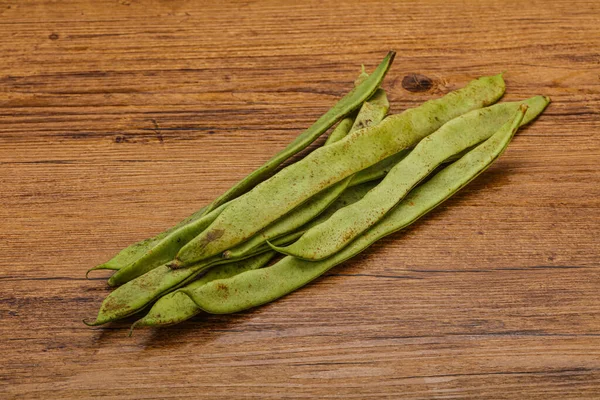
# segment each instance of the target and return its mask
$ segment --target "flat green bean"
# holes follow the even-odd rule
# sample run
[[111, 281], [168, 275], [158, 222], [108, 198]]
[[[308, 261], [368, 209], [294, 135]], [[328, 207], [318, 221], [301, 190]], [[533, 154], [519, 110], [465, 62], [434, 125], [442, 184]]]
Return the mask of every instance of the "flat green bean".
[[[186, 295], [175, 291], [169, 293], [162, 297], [152, 306], [147, 315], [134, 323], [131, 328], [130, 335], [135, 327], [152, 326], [166, 326], [176, 324], [191, 318], [201, 312], [201, 311], [191, 299]], [[218, 266], [208, 270], [205, 274], [185, 287], [191, 291], [211, 281], [221, 279], [225, 279], [246, 271], [261, 268], [269, 262], [277, 252], [271, 251], [243, 260]]]
[[191, 220], [186, 224], [182, 224], [179, 228], [172, 230], [166, 235], [159, 240], [153, 241], [152, 245], [146, 247], [145, 253], [129, 264], [124, 266], [109, 278], [108, 283], [111, 286], [117, 286], [125, 283], [151, 270], [172, 260], [180, 249], [213, 222], [216, 218], [231, 202], [221, 206], [209, 213], [199, 218]]
[[[278, 246], [284, 246], [298, 239], [305, 231], [311, 227], [328, 219], [334, 212], [359, 200], [378, 183], [375, 181], [369, 181], [346, 189], [326, 210], [322, 212], [315, 218], [302, 225], [298, 230], [278, 236], [272, 242]], [[232, 253], [224, 255], [227, 258], [238, 258], [252, 254], [258, 254], [272, 249], [265, 240], [260, 242], [256, 241], [258, 245], [244, 249], [245, 251], [232, 249]]]
[[118, 254], [108, 261], [92, 268], [87, 271], [86, 278], [90, 271], [100, 270], [119, 270], [133, 263], [142, 257], [158, 243], [175, 230], [180, 228], [180, 227], [198, 219], [201, 218], [204, 213], [205, 207], [201, 208], [201, 209], [185, 219], [173, 227], [151, 238], [146, 239], [136, 243], [120, 251]]
[[490, 166], [493, 161], [499, 157], [506, 148], [517, 129], [525, 112], [525, 105], [513, 118], [499, 129], [492, 137], [481, 144], [457, 161], [447, 166], [429, 180], [414, 189], [401, 203], [374, 226], [365, 232], [348, 246], [330, 258], [320, 261], [308, 261], [288, 256], [271, 266], [257, 270], [245, 272], [228, 279], [216, 280], [193, 290], [181, 290], [195, 302], [197, 306], [208, 313], [221, 314], [237, 312], [273, 301], [305, 285], [335, 266], [363, 251], [380, 238], [404, 228], [421, 217], [458, 191]]
[[[415, 186], [449, 158], [489, 138], [519, 109], [521, 102], [498, 104], [485, 108], [469, 112], [448, 122], [435, 132], [423, 139], [404, 159], [391, 169], [381, 183], [359, 201], [348, 207], [341, 209], [326, 221], [310, 229], [297, 241], [286, 247], [272, 247], [277, 251], [289, 255], [309, 260], [320, 260], [331, 256], [339, 251], [367, 229], [372, 226], [388, 212]], [[525, 104], [535, 106], [529, 108], [529, 120], [540, 114], [547, 105], [547, 101], [542, 95], [526, 100]]]
[[278, 153], [267, 162], [214, 201], [207, 209], [207, 213], [221, 205], [247, 192], [268, 176], [281, 164], [290, 157], [305, 148], [337, 122], [357, 109], [377, 90], [390, 67], [395, 56], [395, 52], [391, 51], [369, 77], [359, 78], [361, 82], [345, 96], [341, 99], [326, 113], [321, 117], [310, 127], [301, 134], [283, 150]]
[[[253, 249], [266, 243], [267, 240], [271, 240], [294, 230], [312, 220], [327, 208], [347, 187], [351, 178], [347, 178], [322, 191], [271, 224], [253, 236], [248, 240], [223, 253], [223, 258], [238, 258], [243, 256]], [[354, 121], [340, 125], [346, 121], [342, 121], [330, 136], [325, 144], [328, 145], [340, 140], [350, 132], [379, 123], [385, 116], [390, 107], [384, 90], [378, 89], [373, 96], [363, 104]]]
[[[153, 237], [134, 244], [122, 250], [108, 262], [95, 266], [87, 271], [86, 278], [90, 272], [97, 270], [113, 270], [118, 271], [123, 269], [124, 271], [113, 276], [109, 281], [109, 285], [114, 286], [120, 285], [162, 264], [157, 260], [165, 258], [165, 249], [171, 249], [170, 239], [174, 239], [179, 248], [184, 244], [181, 236], [170, 236], [174, 231], [179, 230], [186, 225], [195, 223], [210, 212], [209, 208], [204, 207], [173, 227]], [[372, 93], [377, 87], [372, 89], [371, 85], [378, 85], [391, 65], [393, 58], [388, 56], [382, 64], [386, 69], [380, 66], [376, 80], [366, 84], [359, 90], [358, 86], [364, 83], [369, 76], [362, 66], [362, 72], [354, 82], [355, 90], [343, 98], [349, 101], [353, 101], [367, 93]], [[333, 142], [345, 136], [351, 128], [354, 121], [353, 117], [343, 119], [329, 137], [327, 142]], [[235, 194], [231, 193], [227, 196], [231, 199]], [[296, 154], [292, 152], [287, 157]], [[214, 202], [211, 207], [215, 206]]]
[[[347, 188], [329, 207], [315, 218], [303, 225], [297, 230], [278, 237], [271, 241], [277, 246], [283, 246], [295, 241], [308, 229], [315, 225], [327, 220], [334, 213], [341, 208], [349, 205], [359, 200], [369, 191], [376, 186], [377, 181], [367, 181], [367, 182]], [[261, 253], [272, 249], [265, 240], [260, 246], [255, 247], [250, 251], [244, 252], [244, 255]]]
[[333, 143], [341, 139], [347, 135], [352, 127], [354, 123], [355, 117], [354, 115], [342, 119], [326, 140], [325, 145]]
[[505, 85], [501, 75], [476, 79], [462, 89], [450, 93], [439, 99], [431, 100], [416, 108], [407, 110], [398, 115], [389, 117], [375, 126], [355, 131], [336, 143], [317, 149], [300, 161], [281, 170], [278, 174], [259, 184], [224, 210], [208, 228], [183, 247], [169, 266], [173, 268], [185, 267], [224, 251], [246, 240], [268, 225], [322, 190], [404, 149], [409, 148], [448, 121], [469, 111], [494, 103], [504, 93]]
[[223, 252], [222, 257], [226, 259], [233, 258], [238, 258], [271, 240], [286, 234], [298, 228], [314, 218], [323, 211], [336, 199], [341, 195], [348, 185], [348, 180], [344, 180], [325, 190], [312, 197], [311, 199], [274, 222], [247, 240], [230, 249]]
[[[222, 264], [238, 261], [233, 259], [227, 260], [217, 257], [213, 257], [188, 268], [172, 270], [164, 264], [118, 287], [105, 298], [94, 322], [84, 322], [88, 325], [95, 326], [127, 317], [138, 312], [157, 299], [178, 288], [191, 282], [200, 274], [209, 268]], [[370, 182], [347, 189], [330, 207], [333, 211], [327, 210], [321, 214], [324, 219], [334, 211], [357, 200], [373, 187], [374, 183]], [[275, 245], [284, 245], [300, 236], [296, 233], [292, 233], [274, 240]], [[250, 257], [272, 250], [265, 244], [246, 255]]]
[[382, 178], [399, 162], [411, 151], [407, 149], [394, 154], [367, 168], [355, 174], [349, 184], [349, 186], [353, 186]]

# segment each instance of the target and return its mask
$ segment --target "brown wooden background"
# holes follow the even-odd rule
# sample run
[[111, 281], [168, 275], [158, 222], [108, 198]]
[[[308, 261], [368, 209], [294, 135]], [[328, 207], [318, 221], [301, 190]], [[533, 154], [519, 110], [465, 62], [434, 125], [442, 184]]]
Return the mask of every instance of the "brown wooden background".
[[[86, 1], [0, 1], [0, 398], [80, 398], [102, 396], [113, 398], [455, 398], [478, 397], [531, 399], [600, 397], [600, 6], [597, 1], [543, 1], [303, 2]], [[508, 101], [543, 93], [554, 100], [542, 118], [521, 133], [498, 163], [452, 200], [406, 231], [392, 235], [311, 285], [279, 301], [256, 310], [232, 316], [203, 316], [171, 329], [137, 331], [132, 339], [126, 336], [129, 321], [95, 329], [84, 326], [80, 319], [94, 316], [107, 289], [103, 273], [85, 281], [85, 271], [131, 243], [161, 231], [213, 199], [284, 146], [350, 88], [362, 62], [371, 70], [391, 48], [399, 52], [384, 85], [395, 113], [457, 87], [478, 76], [506, 71]], [[402, 79], [413, 72], [433, 78], [435, 87], [421, 94], [403, 90]]]

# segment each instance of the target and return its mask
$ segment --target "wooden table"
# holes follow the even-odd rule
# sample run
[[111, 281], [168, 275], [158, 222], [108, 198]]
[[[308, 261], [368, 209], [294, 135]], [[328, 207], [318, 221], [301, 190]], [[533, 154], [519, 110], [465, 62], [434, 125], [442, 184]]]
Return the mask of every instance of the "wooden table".
[[[58, 1], [3, 1], [0, 10], [0, 250], [0, 398], [252, 398], [504, 398], [529, 399], [600, 398], [600, 5], [597, 1], [411, 2], [304, 2]], [[93, 315], [108, 292], [103, 272], [86, 281], [85, 270], [106, 260], [127, 245], [165, 229], [213, 199], [285, 146], [350, 88], [362, 62], [371, 70], [391, 48], [399, 54], [384, 84], [394, 114], [459, 87], [476, 77], [506, 71], [507, 101], [539, 94], [551, 96], [553, 103], [536, 123], [521, 131], [505, 154], [494, 166], [455, 197], [410, 228], [381, 240], [367, 251], [298, 292], [258, 309], [231, 316], [202, 316], [170, 329], [137, 331], [131, 339], [126, 336], [131, 320], [91, 329], [80, 322]], [[430, 90], [411, 92], [403, 88], [403, 79], [417, 72], [434, 81]]]

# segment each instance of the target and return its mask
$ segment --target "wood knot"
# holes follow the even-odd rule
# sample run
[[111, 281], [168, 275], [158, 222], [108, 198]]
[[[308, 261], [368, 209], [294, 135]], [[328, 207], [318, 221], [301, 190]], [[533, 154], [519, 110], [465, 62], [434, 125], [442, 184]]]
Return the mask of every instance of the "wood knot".
[[434, 85], [434, 81], [430, 78], [424, 75], [412, 73], [404, 77], [402, 81], [402, 87], [406, 90], [410, 92], [424, 92], [430, 90]]

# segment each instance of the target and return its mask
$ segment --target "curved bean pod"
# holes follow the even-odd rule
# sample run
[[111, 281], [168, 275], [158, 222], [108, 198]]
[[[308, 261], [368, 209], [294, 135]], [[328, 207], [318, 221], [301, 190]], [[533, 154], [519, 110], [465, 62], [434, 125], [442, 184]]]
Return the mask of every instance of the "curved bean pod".
[[[435, 132], [425, 138], [400, 162], [389, 172], [382, 182], [358, 202], [335, 213], [331, 218], [307, 231], [299, 240], [287, 247], [271, 246], [279, 252], [307, 260], [320, 260], [331, 256], [346, 246], [359, 235], [377, 222], [388, 212], [415, 186], [449, 158], [489, 138], [519, 109], [521, 102], [499, 104], [467, 113], [448, 122]], [[525, 101], [537, 107], [529, 109], [530, 119], [540, 114], [547, 105], [547, 101], [541, 95]]]
[[[186, 295], [175, 291], [165, 295], [158, 300], [144, 317], [137, 321], [131, 326], [130, 337], [134, 328], [148, 326], [166, 326], [176, 324], [184, 321], [202, 312], [191, 299]], [[184, 287], [190, 290], [193, 290], [209, 282], [220, 279], [225, 279], [246, 271], [262, 268], [278, 253], [270, 251], [251, 258], [215, 267], [209, 270], [205, 274], [195, 281]]]
[[242, 257], [258, 247], [273, 239], [289, 233], [313, 219], [324, 210], [344, 192], [348, 185], [348, 180], [344, 180], [314, 196], [310, 200], [296, 208], [253, 236], [248, 240], [230, 249], [223, 252], [222, 257], [226, 259]]
[[[382, 178], [399, 162], [407, 156], [410, 151], [409, 148], [393, 155], [368, 168], [365, 169], [355, 174], [349, 185], [350, 187], [367, 182]], [[547, 100], [544, 96], [536, 96], [526, 101], [526, 102], [530, 107], [523, 120], [522, 125], [529, 123], [533, 118], [536, 112], [541, 106], [545, 107]], [[452, 162], [463, 156], [467, 151], [461, 153], [446, 160], [445, 162]]]
[[[369, 181], [358, 185], [347, 188], [325, 211], [324, 211], [314, 219], [308, 222], [297, 230], [278, 237], [271, 242], [277, 246], [281, 246], [286, 245], [300, 238], [305, 231], [313, 226], [325, 221], [338, 210], [351, 204], [359, 200], [378, 183], [375, 181]], [[260, 245], [252, 249], [252, 251], [245, 253], [246, 257], [249, 254], [256, 254], [271, 250], [271, 248], [266, 241]]]
[[159, 242], [172, 232], [180, 227], [198, 219], [204, 214], [205, 206], [173, 227], [151, 238], [146, 239], [136, 243], [122, 250], [110, 260], [102, 264], [96, 266], [88, 270], [86, 274], [86, 278], [88, 276], [89, 272], [97, 270], [119, 270], [129, 265], [138, 260], [143, 256]]
[[[312, 220], [329, 206], [347, 187], [352, 178], [351, 176], [316, 194], [308, 200], [245, 241], [231, 249], [227, 250], [221, 255], [225, 258], [238, 258], [243, 256], [253, 249], [271, 240], [294, 230]], [[384, 90], [378, 89], [374, 95], [363, 104], [349, 131], [350, 132], [377, 124], [382, 121], [389, 109], [389, 103]], [[334, 143], [346, 136], [335, 132], [337, 128], [327, 140], [326, 145]], [[345, 131], [345, 125], [341, 128]]]
[[344, 137], [349, 133], [351, 128], [354, 123], [355, 117], [351, 116], [345, 118], [339, 123], [326, 140], [325, 145], [333, 143], [338, 141]]
[[[191, 282], [201, 273], [207, 269], [220, 264], [231, 263], [239, 260], [223, 260], [219, 256], [184, 269], [173, 270], [164, 265], [160, 266], [126, 283], [112, 291], [104, 300], [94, 322], [84, 322], [88, 325], [95, 326], [121, 319], [136, 313], [144, 308], [150, 303], [174, 290]], [[326, 218], [338, 209], [360, 199], [365, 193], [373, 187], [374, 183], [370, 182], [365, 184], [356, 186], [348, 189], [329, 207], [333, 210], [327, 210], [318, 218]], [[273, 240], [276, 245], [284, 245], [298, 238], [302, 232], [295, 232]], [[265, 252], [272, 251], [266, 243], [246, 256], [250, 257]]]
[[[274, 245], [281, 246], [286, 245], [300, 238], [307, 229], [326, 220], [338, 210], [351, 204], [359, 200], [378, 183], [374, 181], [368, 181], [368, 182], [348, 188], [324, 211], [312, 220], [301, 226], [298, 230], [278, 236], [272, 241]], [[237, 248], [232, 249], [231, 258], [234, 259], [244, 256], [258, 254], [272, 249], [265, 240], [256, 246], [244, 251], [232, 251]], [[229, 256], [229, 253], [225, 257]]]
[[349, 186], [353, 186], [382, 178], [399, 162], [406, 157], [410, 150], [406, 149], [388, 157], [381, 161], [355, 174], [349, 184]]
[[[109, 286], [118, 286], [172, 259], [174, 255], [170, 256], [165, 250], [170, 250], [173, 239], [178, 251], [185, 244], [181, 235], [170, 235], [177, 230], [181, 233], [180, 229], [189, 224], [196, 224], [190, 229], [204, 229], [206, 219], [201, 219], [206, 213], [208, 207], [204, 207], [173, 227], [152, 238], [144, 240], [128, 247], [107, 262], [94, 267], [87, 271], [86, 278], [91, 271], [106, 269], [122, 271], [109, 279]], [[354, 118], [349, 117], [342, 120], [334, 130], [328, 139], [327, 143], [336, 141], [347, 135], [354, 122]], [[365, 71], [363, 65], [361, 73], [354, 83], [355, 87], [363, 83], [369, 76]]]
[[416, 108], [407, 110], [398, 115], [391, 116], [375, 126], [355, 131], [336, 143], [317, 149], [300, 161], [287, 167], [271, 178], [263, 182], [231, 204], [208, 228], [181, 249], [172, 263], [168, 264], [173, 268], [181, 268], [220, 253], [242, 242], [325, 188], [402, 150], [410, 147], [451, 119], [472, 110], [494, 103], [504, 93], [505, 85], [501, 75], [476, 79], [462, 89], [450, 93], [439, 99], [431, 100]]
[[304, 149], [318, 137], [337, 122], [355, 110], [377, 90], [390, 67], [395, 56], [395, 52], [390, 51], [374, 72], [367, 77], [345, 96], [341, 99], [326, 113], [321, 117], [310, 127], [301, 134], [283, 150], [278, 153], [267, 162], [214, 201], [207, 209], [207, 213], [221, 205], [245, 193], [267, 177], [282, 163], [293, 155]]
[[168, 234], [153, 242], [148, 246], [144, 246], [146, 249], [145, 253], [131, 263], [121, 268], [109, 278], [108, 283], [111, 286], [119, 286], [159, 266], [171, 261], [182, 247], [209, 226], [217, 217], [231, 202], [221, 206], [209, 213], [199, 218], [191, 220], [186, 224], [182, 224], [179, 228], [171, 230]]
[[454, 163], [446, 167], [426, 182], [416, 188], [393, 210], [377, 224], [365, 232], [347, 247], [330, 258], [320, 261], [312, 262], [288, 256], [270, 267], [243, 273], [228, 279], [213, 281], [194, 290], [181, 290], [186, 294], [204, 311], [215, 314], [223, 314], [237, 312], [273, 301], [305, 285], [335, 266], [363, 251], [380, 238], [404, 228], [421, 217], [458, 191], [486, 169], [497, 159], [506, 148], [517, 129], [525, 112], [525, 105], [509, 122], [502, 126], [498, 132]]

